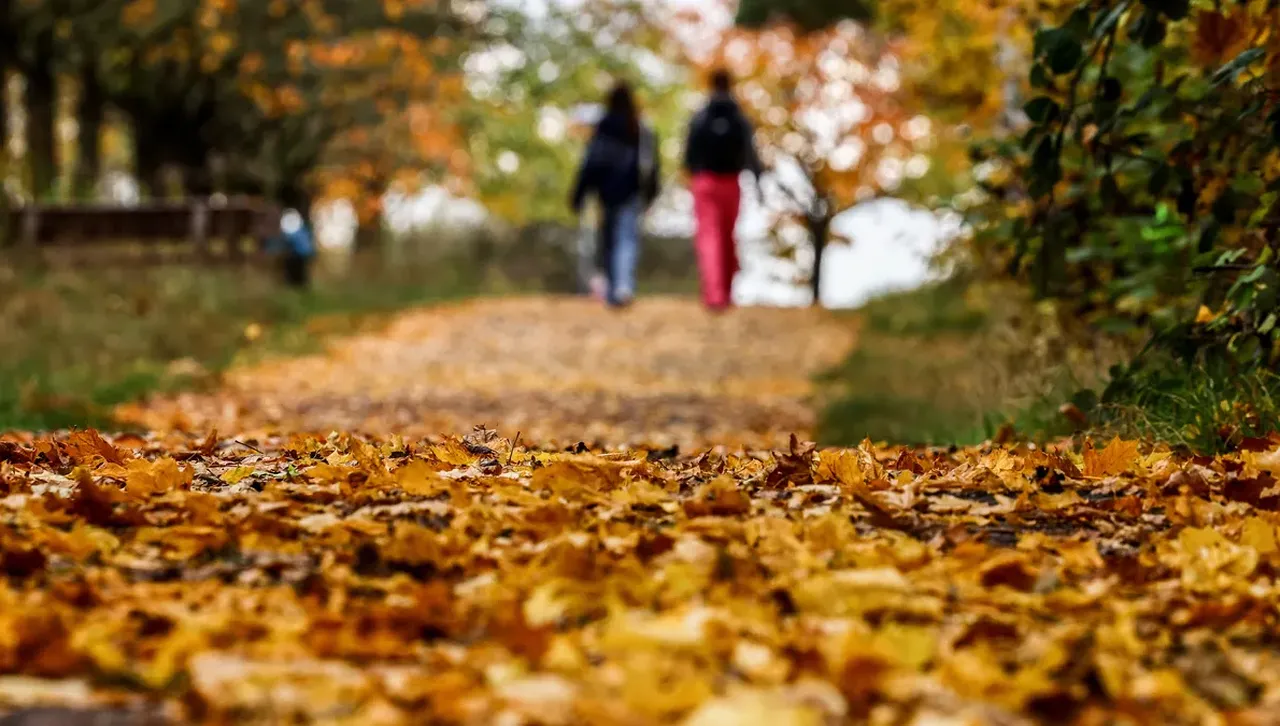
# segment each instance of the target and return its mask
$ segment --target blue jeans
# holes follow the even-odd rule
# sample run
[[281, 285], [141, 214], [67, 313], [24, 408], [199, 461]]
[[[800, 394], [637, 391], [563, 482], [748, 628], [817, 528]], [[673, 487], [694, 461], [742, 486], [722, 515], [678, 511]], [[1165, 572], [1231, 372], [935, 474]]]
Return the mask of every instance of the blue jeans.
[[597, 267], [604, 273], [607, 283], [607, 302], [612, 305], [626, 304], [634, 298], [636, 290], [636, 272], [639, 253], [643, 207], [639, 199], [620, 205], [606, 208], [598, 246]]

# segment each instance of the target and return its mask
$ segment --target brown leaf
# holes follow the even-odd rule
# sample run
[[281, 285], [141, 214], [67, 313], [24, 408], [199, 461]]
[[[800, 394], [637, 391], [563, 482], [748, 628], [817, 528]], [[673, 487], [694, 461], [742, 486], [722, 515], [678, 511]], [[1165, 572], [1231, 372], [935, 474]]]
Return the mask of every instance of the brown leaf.
[[[1196, 14], [1195, 30], [1192, 45], [1192, 54], [1197, 63], [1205, 67], [1216, 66], [1233, 57], [1248, 46], [1250, 37], [1250, 23], [1247, 9], [1243, 7], [1229, 9], [1226, 14], [1210, 10], [1199, 10]], [[1201, 322], [1201, 316], [1197, 316], [1197, 322]]]
[[694, 499], [686, 500], [683, 505], [686, 515], [690, 517], [721, 516], [736, 516], [751, 513], [751, 500], [741, 492], [732, 478], [722, 477], [702, 487]]
[[765, 487], [773, 489], [783, 488], [789, 486], [803, 486], [813, 483], [812, 470], [813, 461], [812, 456], [816, 448], [815, 444], [808, 442], [802, 445], [798, 441], [796, 434], [791, 434], [789, 452], [777, 457], [775, 465], [766, 478]]
[[994, 557], [982, 566], [980, 573], [980, 582], [986, 587], [1006, 586], [1021, 591], [1028, 592], [1032, 590], [1039, 578], [1039, 571], [1030, 564], [1024, 555], [1011, 553]]

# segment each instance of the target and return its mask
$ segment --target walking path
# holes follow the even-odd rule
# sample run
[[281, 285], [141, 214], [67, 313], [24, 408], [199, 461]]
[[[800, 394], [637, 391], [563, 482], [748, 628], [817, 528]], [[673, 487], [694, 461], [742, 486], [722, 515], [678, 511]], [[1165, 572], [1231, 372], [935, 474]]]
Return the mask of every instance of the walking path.
[[[890, 446], [816, 450], [802, 443], [813, 417], [809, 376], [840, 358], [852, 343], [849, 327], [818, 311], [739, 310], [714, 318], [686, 300], [653, 299], [617, 315], [576, 299], [481, 300], [403, 314], [381, 332], [337, 343], [319, 356], [239, 368], [217, 393], [154, 402], [122, 412], [153, 430], [145, 434], [0, 432], [0, 722], [25, 725], [255, 724], [529, 726], [825, 726], [839, 724], [1271, 724], [1280, 710], [1280, 656], [1275, 637], [1280, 596], [1280, 439], [1250, 442], [1250, 450], [1216, 458], [1190, 457], [1136, 442], [1063, 447], [998, 446], [922, 451]], [[740, 450], [780, 443], [794, 431], [802, 435], [769, 452]]]
[[705, 445], [766, 447], [784, 444], [791, 433], [807, 436], [813, 426], [812, 375], [837, 362], [853, 344], [850, 326], [819, 310], [743, 308], [718, 317], [702, 310], [695, 300], [676, 298], [643, 299], [629, 310], [614, 313], [586, 300], [567, 298], [509, 298], [478, 300], [406, 313], [384, 331], [336, 343], [322, 354], [296, 360], [277, 361], [232, 372], [224, 389], [211, 395], [186, 395], [120, 410], [122, 420], [153, 430], [208, 430], [244, 433], [349, 431], [416, 436], [468, 432], [479, 425], [538, 443], [699, 447]]

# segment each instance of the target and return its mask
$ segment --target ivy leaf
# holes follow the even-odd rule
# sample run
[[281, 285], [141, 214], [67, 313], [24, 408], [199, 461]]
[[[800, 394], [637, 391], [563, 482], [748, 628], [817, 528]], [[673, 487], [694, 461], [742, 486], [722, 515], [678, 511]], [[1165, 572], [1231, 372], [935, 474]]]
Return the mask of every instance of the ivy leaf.
[[1162, 195], [1172, 179], [1172, 169], [1166, 164], [1162, 164], [1154, 170], [1149, 178], [1147, 188], [1149, 193], [1154, 197], [1158, 197]]
[[1061, 111], [1059, 104], [1048, 96], [1039, 96], [1028, 102], [1024, 107], [1024, 111], [1033, 122], [1039, 125], [1043, 125], [1057, 119]]
[[1216, 220], [1225, 225], [1233, 223], [1236, 215], [1237, 207], [1235, 196], [1230, 190], [1226, 190], [1214, 202], [1211, 209], [1212, 214]]
[[1033, 153], [1031, 166], [1032, 180], [1029, 191], [1035, 196], [1040, 197], [1048, 194], [1061, 177], [1061, 170], [1058, 160], [1058, 151], [1055, 143], [1051, 138], [1045, 137], [1038, 145]]
[[1108, 174], [1102, 178], [1099, 192], [1104, 208], [1110, 213], [1114, 213], [1122, 200], [1121, 190], [1113, 174]]
[[1088, 37], [1090, 25], [1090, 13], [1088, 7], [1079, 7], [1070, 15], [1067, 21], [1063, 26], [1063, 29], [1072, 36], [1082, 41]]
[[1275, 328], [1278, 321], [1277, 314], [1273, 312], [1269, 313], [1259, 328], [1259, 332], [1265, 335], [1270, 333]]
[[1167, 33], [1167, 27], [1165, 23], [1156, 12], [1149, 8], [1142, 16], [1131, 31], [1131, 38], [1139, 41], [1143, 47], [1149, 49], [1162, 43]]
[[1101, 82], [1099, 94], [1103, 101], [1113, 103], [1119, 100], [1122, 94], [1122, 85], [1116, 78], [1110, 77]]
[[1045, 89], [1052, 88], [1053, 84], [1052, 78], [1044, 66], [1040, 64], [1036, 64], [1032, 69], [1030, 76], [1030, 81], [1033, 87]]
[[1054, 74], [1063, 75], [1074, 71], [1084, 58], [1084, 52], [1081, 43], [1068, 32], [1059, 29], [1054, 36], [1053, 42], [1046, 50], [1048, 67]]
[[1186, 18], [1190, 11], [1190, 0], [1146, 0], [1145, 4], [1153, 11], [1160, 13], [1173, 20], [1181, 20]]
[[1237, 361], [1244, 363], [1249, 363], [1255, 360], [1261, 355], [1262, 347], [1262, 343], [1258, 336], [1249, 334], [1238, 334], [1232, 338], [1230, 347]]

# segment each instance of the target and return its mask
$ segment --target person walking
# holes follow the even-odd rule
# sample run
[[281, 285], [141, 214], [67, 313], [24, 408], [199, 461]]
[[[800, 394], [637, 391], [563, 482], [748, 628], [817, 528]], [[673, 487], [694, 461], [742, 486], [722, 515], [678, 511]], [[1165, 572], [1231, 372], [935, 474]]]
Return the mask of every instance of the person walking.
[[588, 197], [595, 195], [602, 210], [596, 254], [596, 265], [602, 283], [596, 293], [612, 307], [624, 307], [634, 299], [643, 214], [652, 204], [659, 192], [660, 163], [655, 133], [642, 123], [634, 94], [627, 83], [619, 83], [610, 92], [604, 117], [597, 125], [578, 173], [571, 199], [571, 209], [580, 216]]
[[732, 78], [726, 70], [718, 70], [711, 77], [711, 96], [704, 108], [694, 116], [690, 124], [684, 159], [685, 170], [690, 175], [696, 222], [695, 248], [700, 274], [703, 305], [714, 311], [723, 311], [732, 305], [732, 281], [739, 268], [734, 236], [741, 205], [740, 177], [743, 171], [750, 171], [756, 178], [758, 191], [763, 168], [754, 141], [754, 130], [732, 93]]

